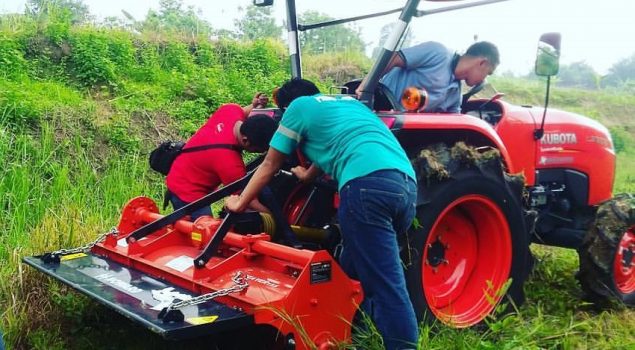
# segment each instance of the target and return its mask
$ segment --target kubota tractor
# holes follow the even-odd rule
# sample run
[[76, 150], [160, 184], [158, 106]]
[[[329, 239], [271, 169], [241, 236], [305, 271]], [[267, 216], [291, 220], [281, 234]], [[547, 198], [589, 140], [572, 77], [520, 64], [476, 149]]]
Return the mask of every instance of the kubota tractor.
[[[533, 265], [529, 245], [535, 243], [578, 249], [581, 267], [577, 276], [584, 291], [594, 299], [613, 299], [635, 306], [635, 226], [634, 199], [626, 194], [611, 198], [616, 157], [608, 130], [597, 122], [583, 116], [547, 108], [549, 92], [544, 107], [515, 106], [501, 100], [502, 93], [486, 99], [470, 99], [482, 86], [477, 86], [465, 95], [461, 114], [418, 113], [425, 96], [416, 89], [399, 106], [378, 81], [412, 18], [500, 1], [485, 0], [424, 11], [416, 10], [420, 0], [409, 0], [402, 9], [346, 19], [306, 25], [296, 23], [295, 0], [286, 0], [292, 77], [302, 77], [298, 32], [353, 20], [399, 12], [397, 25], [365, 80], [360, 98], [394, 133], [413, 162], [418, 178], [417, 218], [401, 246], [409, 292], [417, 314], [422, 321], [438, 321], [451, 327], [468, 327], [480, 323], [502, 303], [523, 302], [523, 285]], [[300, 248], [284, 246], [275, 235], [273, 220], [257, 213], [227, 214], [223, 219], [204, 217], [190, 223], [186, 215], [243, 188], [250, 175], [164, 217], [153, 200], [143, 197], [133, 199], [125, 207], [117, 227], [86, 246], [25, 258], [24, 262], [88, 295], [167, 338], [178, 339], [225, 332], [253, 325], [266, 326], [279, 336], [270, 345], [292, 349], [325, 348], [350, 340], [352, 319], [364, 295], [360, 283], [347, 277], [338, 264], [340, 235], [335, 214], [338, 201], [336, 187], [327, 177], [309, 185], [299, 183], [285, 171], [280, 171], [271, 184], [295, 233], [306, 243]], [[535, 72], [549, 77], [557, 73], [561, 36], [552, 33], [541, 36]], [[341, 93], [352, 94], [360, 84], [359, 80], [344, 84]], [[287, 166], [306, 163], [300, 152]], [[280, 109], [259, 110], [281, 119]], [[273, 0], [254, 0], [255, 5], [269, 6]]]

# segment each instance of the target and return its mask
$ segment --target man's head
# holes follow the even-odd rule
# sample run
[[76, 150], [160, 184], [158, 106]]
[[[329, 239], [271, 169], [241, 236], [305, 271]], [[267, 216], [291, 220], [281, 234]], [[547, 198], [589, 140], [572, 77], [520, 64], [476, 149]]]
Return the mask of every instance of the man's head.
[[465, 80], [468, 86], [474, 86], [484, 81], [487, 76], [493, 74], [500, 61], [499, 52], [496, 46], [490, 42], [483, 41], [475, 43], [470, 46], [460, 60], [455, 72], [456, 79]]
[[246, 151], [260, 153], [266, 151], [277, 127], [277, 123], [269, 116], [262, 114], [258, 114], [249, 117], [240, 125], [241, 143]]
[[293, 78], [282, 85], [277, 91], [276, 98], [278, 107], [283, 109], [288, 107], [291, 102], [297, 98], [303, 96], [311, 96], [320, 93], [320, 92], [316, 85], [310, 81], [303, 79], [297, 78]]

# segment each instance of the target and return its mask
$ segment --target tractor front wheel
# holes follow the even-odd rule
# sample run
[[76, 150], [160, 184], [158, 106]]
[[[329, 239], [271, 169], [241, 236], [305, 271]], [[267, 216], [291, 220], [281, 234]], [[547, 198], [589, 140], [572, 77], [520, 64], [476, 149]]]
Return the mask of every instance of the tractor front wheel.
[[598, 209], [595, 222], [588, 231], [584, 240], [578, 251], [580, 262], [580, 270], [577, 277], [583, 289], [591, 300], [595, 301], [616, 300], [630, 306], [635, 306], [635, 197], [629, 194], [623, 194], [601, 204]]
[[468, 327], [482, 322], [501, 302], [510, 301], [520, 304], [523, 300], [523, 285], [528, 273], [528, 243], [520, 203], [520, 186], [503, 172], [497, 152], [484, 155], [460, 143], [451, 149], [438, 146], [421, 153], [425, 158], [414, 162], [419, 174], [419, 203], [417, 221], [410, 233], [410, 246], [404, 259], [407, 266], [406, 277], [410, 295], [419, 318], [425, 321], [438, 320], [447, 325], [458, 328]]

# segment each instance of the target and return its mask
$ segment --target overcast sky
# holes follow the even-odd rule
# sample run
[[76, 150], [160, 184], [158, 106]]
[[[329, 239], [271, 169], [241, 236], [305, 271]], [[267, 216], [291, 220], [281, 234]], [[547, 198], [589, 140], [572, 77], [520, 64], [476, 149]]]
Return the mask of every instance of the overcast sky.
[[[415, 42], [437, 40], [458, 51], [462, 51], [473, 42], [475, 35], [481, 40], [487, 40], [497, 44], [501, 53], [501, 63], [498, 72], [510, 70], [520, 74], [532, 71], [537, 42], [541, 33], [554, 31], [562, 33], [562, 63], [585, 61], [604, 75], [613, 63], [635, 54], [635, 1], [629, 0], [511, 0], [506, 2], [466, 9], [414, 19], [412, 26]], [[406, 0], [296, 0], [297, 11], [316, 10], [336, 18], [358, 15], [398, 8], [404, 5]], [[186, 6], [192, 5], [200, 11], [200, 16], [211, 23], [214, 28], [233, 29], [233, 20], [239, 15], [238, 6], [248, 6], [252, 0], [183, 0]], [[149, 8], [158, 9], [159, 0], [83, 0], [98, 19], [108, 16], [121, 16], [122, 9], [143, 20]], [[362, 31], [364, 41], [369, 44], [369, 52], [377, 43], [381, 25], [397, 20], [397, 13], [375, 19], [356, 22]], [[0, 12], [23, 12], [25, 0], [0, 0]], [[274, 14], [281, 24], [285, 15], [284, 0], [275, 0]], [[423, 10], [458, 3], [452, 2], [442, 4], [422, 1], [418, 8]]]

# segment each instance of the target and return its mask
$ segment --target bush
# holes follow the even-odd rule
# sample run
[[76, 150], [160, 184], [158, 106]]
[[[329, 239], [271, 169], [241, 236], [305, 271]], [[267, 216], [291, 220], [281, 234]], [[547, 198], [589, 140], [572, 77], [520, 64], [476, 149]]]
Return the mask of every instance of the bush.
[[135, 58], [136, 63], [135, 68], [130, 74], [130, 79], [141, 82], [156, 82], [161, 72], [160, 55], [157, 46], [153, 43], [141, 41], [137, 43]]
[[203, 42], [199, 42], [193, 51], [194, 58], [194, 62], [198, 65], [202, 67], [210, 67], [219, 64], [218, 58], [216, 56], [215, 51], [211, 43], [206, 42], [202, 41]]
[[133, 131], [130, 121], [127, 117], [117, 115], [113, 116], [112, 120], [103, 127], [102, 132], [109, 145], [128, 153], [132, 153], [138, 150], [140, 145], [140, 139]]
[[81, 86], [90, 87], [104, 85], [112, 87], [116, 86], [116, 66], [110, 59], [108, 34], [89, 28], [73, 31], [69, 39], [71, 44], [70, 69], [74, 77]]
[[329, 53], [306, 57], [304, 61], [306, 75], [312, 79], [339, 84], [342, 84], [348, 81], [359, 78], [363, 78], [364, 74], [370, 69], [371, 63], [370, 59], [361, 53], [357, 52], [343, 52], [341, 53]]
[[133, 37], [131, 33], [121, 30], [109, 30], [107, 36], [108, 44], [109, 59], [115, 66], [120, 76], [123, 72], [128, 73], [136, 64], [135, 59], [136, 49], [133, 43]]
[[24, 57], [24, 53], [18, 42], [14, 39], [7, 36], [6, 34], [0, 33], [0, 75], [9, 78], [14, 78], [25, 75], [27, 65], [27, 61]]
[[610, 132], [613, 142], [614, 148], [617, 153], [621, 153], [621, 152], [633, 150], [633, 146], [635, 146], [635, 141], [632, 135], [623, 127], [621, 126], [609, 127]]
[[169, 42], [164, 44], [160, 48], [162, 51], [160, 55], [161, 59], [161, 66], [164, 70], [171, 71], [176, 71], [187, 74], [193, 72], [194, 66], [193, 57], [188, 53], [188, 48], [184, 43], [178, 42]]

